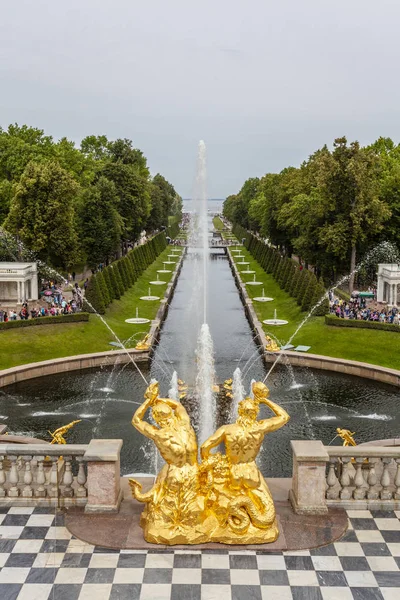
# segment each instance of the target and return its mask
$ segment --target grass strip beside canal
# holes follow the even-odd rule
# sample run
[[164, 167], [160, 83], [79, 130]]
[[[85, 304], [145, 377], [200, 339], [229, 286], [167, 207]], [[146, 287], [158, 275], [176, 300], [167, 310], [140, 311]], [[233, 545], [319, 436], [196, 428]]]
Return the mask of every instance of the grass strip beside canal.
[[[112, 350], [109, 342], [116, 341], [97, 315], [91, 314], [89, 322], [81, 323], [55, 324], [5, 331], [1, 333], [0, 346], [0, 370], [24, 364], [75, 355]], [[160, 305], [160, 301], [146, 301], [140, 300], [140, 296], [147, 296], [149, 286], [153, 295], [163, 298], [167, 285], [161, 285], [151, 286], [149, 282], [157, 279], [157, 271], [164, 268], [163, 261], [167, 261], [173, 247], [169, 245], [142, 275], [133, 286], [124, 293], [120, 300], [114, 300], [103, 317], [119, 338], [123, 342], [134, 336], [126, 347], [135, 347], [136, 343], [145, 336], [148, 331]], [[139, 316], [150, 319], [149, 324], [127, 324], [124, 319], [136, 317], [136, 306], [139, 310]], [[168, 284], [172, 277], [175, 265], [166, 265], [172, 273], [160, 273], [158, 278]]]
[[[311, 316], [302, 327], [291, 342], [294, 346], [301, 345], [311, 346], [310, 353], [364, 362], [400, 370], [400, 337], [397, 333], [364, 329], [342, 328], [325, 325], [325, 317], [315, 317]], [[276, 337], [279, 343], [283, 346], [289, 340], [301, 323], [306, 317], [308, 313], [302, 312], [296, 301], [280, 288], [272, 276], [266, 273], [259, 264], [245, 248], [241, 247], [242, 254], [250, 265], [241, 267], [240, 262], [243, 258], [236, 258], [233, 252], [232, 257], [240, 271], [249, 269], [255, 272], [256, 281], [262, 281], [262, 286], [245, 285], [250, 299], [262, 295], [263, 287], [265, 295], [274, 299], [272, 302], [253, 302], [253, 306], [260, 321], [274, 318], [274, 308], [277, 312], [277, 318], [287, 320], [289, 324], [281, 326], [273, 326], [263, 325], [264, 331], [268, 334]], [[243, 283], [253, 280], [254, 274], [245, 274], [241, 276]]]

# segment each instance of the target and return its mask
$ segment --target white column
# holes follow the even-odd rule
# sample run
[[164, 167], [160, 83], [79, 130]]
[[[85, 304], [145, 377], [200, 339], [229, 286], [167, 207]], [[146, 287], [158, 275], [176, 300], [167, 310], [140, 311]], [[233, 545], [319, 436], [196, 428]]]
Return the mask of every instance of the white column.
[[22, 282], [21, 283], [22, 297], [22, 301], [23, 303], [26, 299], [26, 296], [25, 281], [24, 281]]
[[377, 293], [377, 301], [379, 302], [383, 302], [384, 300], [384, 283], [383, 278], [382, 276], [378, 274]]
[[17, 283], [17, 292], [18, 290], [17, 297], [17, 302], [20, 303], [23, 301], [21, 300], [22, 294], [21, 283], [19, 280]]
[[38, 298], [38, 282], [37, 275], [38, 274], [34, 273], [31, 280], [31, 295], [33, 300], [37, 300]]

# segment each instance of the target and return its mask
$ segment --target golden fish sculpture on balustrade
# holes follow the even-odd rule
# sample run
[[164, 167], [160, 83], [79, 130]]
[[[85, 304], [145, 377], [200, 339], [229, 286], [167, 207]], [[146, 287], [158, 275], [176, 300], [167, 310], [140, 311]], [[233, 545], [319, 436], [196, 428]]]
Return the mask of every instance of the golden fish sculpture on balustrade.
[[[141, 523], [146, 541], [158, 544], [198, 544], [208, 542], [221, 542], [227, 544], [253, 544], [270, 543], [277, 539], [279, 532], [273, 500], [267, 485], [255, 462], [266, 434], [275, 431], [287, 423], [289, 416], [286, 411], [270, 400], [268, 388], [262, 382], [254, 382], [252, 389], [254, 398], [245, 398], [239, 404], [237, 422], [222, 426], [202, 444], [200, 451], [202, 462], [198, 463], [198, 449], [196, 435], [184, 406], [179, 401], [159, 397], [159, 387], [157, 381], [148, 387], [145, 393], [145, 400], [133, 416], [132, 425], [145, 436], [153, 440], [166, 463], [157, 476], [153, 488], [142, 494], [140, 482], [129, 479], [133, 497], [146, 505], [141, 517]], [[268, 406], [275, 415], [271, 418], [258, 420], [260, 403]], [[156, 425], [152, 425], [144, 419], [149, 408]], [[223, 442], [227, 453], [211, 452]]]

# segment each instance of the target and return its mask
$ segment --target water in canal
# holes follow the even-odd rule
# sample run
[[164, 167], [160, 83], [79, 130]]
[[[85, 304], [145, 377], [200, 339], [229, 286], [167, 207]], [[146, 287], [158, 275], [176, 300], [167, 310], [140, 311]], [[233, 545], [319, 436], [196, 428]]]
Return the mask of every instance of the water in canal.
[[[72, 443], [87, 443], [92, 437], [123, 438], [121, 462], [123, 473], [154, 472], [157, 466], [152, 445], [136, 432], [130, 424], [133, 413], [143, 398], [145, 384], [131, 365], [116, 366], [113, 370], [106, 365], [97, 371], [85, 371], [35, 379], [0, 390], [0, 422], [7, 423], [11, 432], [49, 439], [48, 431], [79, 417], [83, 420], [69, 434], [68, 441]], [[291, 472], [290, 439], [314, 438], [330, 443], [338, 426], [356, 431], [355, 439], [359, 442], [380, 438], [397, 437], [400, 423], [398, 406], [399, 396], [397, 389], [370, 381], [328, 372], [305, 369], [291, 370], [280, 364], [266, 381], [271, 391], [271, 398], [286, 408], [291, 416], [289, 423], [283, 428], [266, 438], [259, 459], [259, 466], [265, 476], [289, 476]], [[214, 343], [216, 379], [220, 382], [232, 376], [237, 366], [243, 370], [245, 390], [249, 390], [251, 379], [263, 379], [267, 371], [255, 345], [227, 259], [223, 249], [210, 250], [208, 261], [207, 318]], [[198, 300], [194, 291], [193, 272], [194, 257], [191, 251], [186, 256], [151, 369], [144, 375], [159, 378], [162, 394], [167, 394], [172, 374], [176, 368], [180, 377], [192, 385], [196, 370], [195, 351], [198, 332], [202, 319], [197, 313]], [[229, 417], [229, 406], [217, 406], [216, 427]], [[199, 412], [196, 407], [188, 407], [196, 426]], [[261, 417], [268, 414], [266, 407], [262, 407]]]

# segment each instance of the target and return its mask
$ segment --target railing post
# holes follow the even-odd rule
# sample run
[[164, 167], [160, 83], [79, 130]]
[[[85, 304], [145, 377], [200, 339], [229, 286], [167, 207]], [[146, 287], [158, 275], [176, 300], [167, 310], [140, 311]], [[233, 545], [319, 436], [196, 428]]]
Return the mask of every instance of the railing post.
[[122, 439], [92, 439], [84, 455], [84, 459], [87, 464], [87, 482], [88, 500], [85, 508], [85, 512], [97, 513], [102, 512], [118, 512], [119, 506], [122, 498], [122, 494], [120, 486], [120, 453], [122, 445]]
[[326, 500], [326, 464], [329, 460], [329, 456], [324, 446], [321, 441], [291, 441], [293, 456], [293, 473], [292, 488], [290, 491], [290, 500], [294, 511], [299, 514], [326, 514], [328, 511]]

